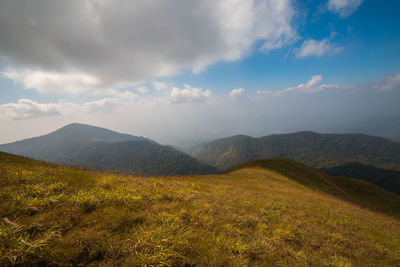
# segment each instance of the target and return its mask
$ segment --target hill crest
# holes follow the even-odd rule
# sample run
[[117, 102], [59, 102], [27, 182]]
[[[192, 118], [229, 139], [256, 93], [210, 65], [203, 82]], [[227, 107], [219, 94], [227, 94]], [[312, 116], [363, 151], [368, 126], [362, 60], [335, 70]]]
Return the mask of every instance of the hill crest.
[[[299, 185], [286, 176], [266, 168], [244, 168], [218, 175], [161, 177], [137, 177], [97, 173], [58, 166], [0, 152], [0, 230], [1, 234], [0, 251], [0, 266], [104, 265], [117, 266], [150, 266], [163, 264], [170, 266], [261, 266], [265, 265], [314, 266], [396, 266], [400, 264], [398, 242], [400, 235], [399, 213], [400, 197], [365, 183], [352, 180], [332, 180], [335, 184], [363, 205]], [[268, 168], [295, 170], [300, 174], [313, 170], [294, 162], [283, 160], [268, 160]]]

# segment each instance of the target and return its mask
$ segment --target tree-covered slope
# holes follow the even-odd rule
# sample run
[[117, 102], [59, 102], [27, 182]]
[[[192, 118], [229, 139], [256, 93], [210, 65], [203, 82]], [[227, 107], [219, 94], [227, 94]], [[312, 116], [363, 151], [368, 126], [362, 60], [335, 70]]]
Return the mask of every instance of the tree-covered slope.
[[[398, 266], [400, 262], [400, 222], [399, 217], [400, 197], [359, 180], [349, 179], [326, 184], [321, 177], [330, 178], [313, 169], [291, 161], [271, 160], [248, 165], [220, 175], [165, 177], [146, 178], [96, 173], [83, 170], [78, 170], [0, 153], [0, 266], [86, 266], [91, 265], [114, 266], [195, 266]], [[366, 198], [370, 199], [362, 205], [356, 202]]]
[[329, 168], [323, 168], [320, 170], [329, 175], [334, 176], [343, 176], [357, 178], [379, 186], [387, 190], [400, 195], [400, 171], [378, 168], [369, 165], [365, 165], [355, 162]]
[[117, 172], [128, 174], [149, 176], [150, 175], [169, 175], [206, 174], [217, 173], [216, 168], [202, 163], [192, 157], [172, 148], [154, 143], [146, 142], [129, 141], [127, 142], [112, 143], [96, 142], [91, 142], [82, 146], [71, 155], [71, 160], [66, 164], [74, 166], [81, 166], [100, 171]]
[[370, 136], [359, 134], [321, 134], [310, 132], [297, 132], [299, 133], [274, 135], [258, 138], [254, 138], [247, 136], [236, 136], [220, 139], [195, 147], [191, 153], [194, 157], [207, 164], [215, 166], [221, 170], [225, 170], [238, 164], [261, 158], [286, 158], [298, 161], [311, 166], [320, 168], [325, 167], [333, 167], [356, 161], [361, 163], [380, 167], [400, 170], [400, 143], [393, 142], [383, 138]]
[[162, 175], [185, 174], [197, 174], [216, 173], [217, 171], [214, 167], [208, 166], [202, 163], [188, 155], [174, 149], [160, 145], [149, 139], [115, 132], [103, 128], [80, 124], [70, 124], [54, 132], [43, 136], [20, 141], [4, 145], [0, 145], [0, 151], [6, 152], [31, 158], [64, 165], [88, 168], [95, 170], [108, 171], [142, 175]]
[[70, 154], [73, 153], [85, 144], [95, 141], [99, 141], [111, 143], [130, 141], [142, 141], [155, 142], [147, 138], [134, 136], [126, 134], [122, 134], [106, 129], [99, 127], [82, 124], [74, 123], [65, 126], [51, 133], [38, 137], [23, 140], [7, 144], [0, 145], [0, 151], [28, 157], [30, 158], [48, 161], [52, 162], [61, 163], [70, 159]]

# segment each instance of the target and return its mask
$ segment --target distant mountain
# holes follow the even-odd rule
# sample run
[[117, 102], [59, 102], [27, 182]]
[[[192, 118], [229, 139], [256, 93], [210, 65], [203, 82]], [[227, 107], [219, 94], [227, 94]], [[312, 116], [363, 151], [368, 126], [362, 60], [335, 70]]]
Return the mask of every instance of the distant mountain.
[[51, 162], [64, 165], [90, 168], [94, 170], [118, 172], [140, 175], [161, 175], [184, 174], [192, 174], [215, 173], [217, 169], [206, 165], [187, 155], [174, 149], [159, 144], [147, 138], [118, 133], [113, 131], [98, 127], [87, 125], [74, 123], [66, 126], [52, 133], [42, 136], [15, 142], [10, 144], [0, 145], [0, 151], [2, 151], [35, 159]]
[[321, 134], [310, 132], [296, 132], [298, 133], [274, 135], [257, 138], [241, 135], [220, 139], [200, 145], [192, 149], [191, 155], [204, 163], [214, 166], [221, 170], [225, 170], [238, 164], [257, 159], [264, 158], [285, 158], [295, 160], [314, 167], [321, 168], [325, 167], [327, 168], [342, 165], [351, 162], [357, 162], [377, 167], [400, 170], [400, 143], [393, 142], [384, 138], [369, 136], [361, 134]]
[[348, 132], [354, 132], [363, 133], [369, 135], [384, 137], [394, 141], [400, 142], [400, 117], [388, 116], [389, 117], [384, 117], [370, 118], [357, 121], [344, 128]]
[[343, 165], [330, 168], [321, 168], [320, 170], [325, 173], [331, 176], [341, 176], [357, 178], [379, 186], [387, 190], [400, 195], [400, 171], [384, 169], [358, 163], [354, 162]]

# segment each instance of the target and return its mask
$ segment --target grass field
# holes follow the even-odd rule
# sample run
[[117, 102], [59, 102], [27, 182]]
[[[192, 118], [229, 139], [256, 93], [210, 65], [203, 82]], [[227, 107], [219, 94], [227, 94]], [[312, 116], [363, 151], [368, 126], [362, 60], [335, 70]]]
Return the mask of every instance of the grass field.
[[263, 160], [243, 165], [219, 175], [145, 178], [104, 174], [67, 168], [0, 153], [0, 265], [100, 265], [104, 266], [127, 265], [153, 265], [178, 266], [182, 265], [215, 266], [305, 266], [400, 266], [400, 197], [366, 183], [346, 178], [330, 178], [311, 168], [288, 160]]

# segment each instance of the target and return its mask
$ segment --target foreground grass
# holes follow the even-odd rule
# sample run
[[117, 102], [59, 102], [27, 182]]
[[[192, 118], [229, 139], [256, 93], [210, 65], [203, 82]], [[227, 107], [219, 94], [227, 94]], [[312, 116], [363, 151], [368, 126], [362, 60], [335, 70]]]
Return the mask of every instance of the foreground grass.
[[209, 265], [266, 266], [287, 265], [354, 266], [400, 265], [400, 221], [396, 213], [380, 211], [376, 201], [372, 204], [376, 211], [360, 207], [347, 199], [333, 194], [325, 187], [321, 189], [291, 178], [289, 174], [255, 166], [240, 169], [221, 175], [156, 178], [125, 177], [65, 168], [0, 153], [0, 265], [102, 265], [106, 266], [123, 265]]

